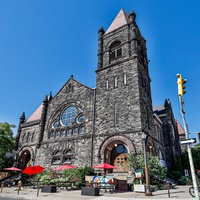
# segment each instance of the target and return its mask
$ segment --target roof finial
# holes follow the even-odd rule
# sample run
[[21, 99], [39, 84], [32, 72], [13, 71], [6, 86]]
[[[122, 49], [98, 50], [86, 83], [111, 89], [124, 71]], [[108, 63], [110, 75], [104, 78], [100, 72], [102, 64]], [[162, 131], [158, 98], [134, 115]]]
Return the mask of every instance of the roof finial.
[[129, 15], [130, 23], [134, 23], [135, 21], [136, 15], [132, 9]]
[[99, 29], [98, 33], [100, 33], [104, 34], [105, 32], [103, 27], [101, 26]]
[[71, 78], [73, 78], [73, 75], [71, 75]]
[[20, 118], [20, 120], [24, 121], [25, 119], [25, 112], [23, 112]]
[[48, 100], [49, 102], [52, 98], [52, 91], [50, 91], [50, 95], [48, 96]]

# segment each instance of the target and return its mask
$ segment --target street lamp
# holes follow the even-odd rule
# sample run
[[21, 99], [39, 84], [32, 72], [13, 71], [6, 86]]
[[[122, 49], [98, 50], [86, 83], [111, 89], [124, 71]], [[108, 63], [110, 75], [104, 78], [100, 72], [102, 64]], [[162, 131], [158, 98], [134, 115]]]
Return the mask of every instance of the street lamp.
[[142, 136], [142, 137], [144, 152], [144, 158], [145, 172], [146, 187], [145, 194], [145, 196], [152, 196], [152, 194], [150, 190], [150, 183], [148, 171], [147, 157], [146, 152], [146, 137], [147, 137], [145, 133], [143, 131]]

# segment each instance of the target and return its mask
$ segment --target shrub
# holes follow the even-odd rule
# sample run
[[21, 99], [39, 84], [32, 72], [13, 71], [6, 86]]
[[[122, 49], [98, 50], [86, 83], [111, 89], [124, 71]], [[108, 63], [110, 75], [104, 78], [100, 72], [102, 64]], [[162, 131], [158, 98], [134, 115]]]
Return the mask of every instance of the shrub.
[[188, 177], [185, 176], [183, 176], [178, 179], [178, 184], [181, 185], [191, 185], [192, 184], [192, 180], [191, 176], [186, 176]]
[[[151, 185], [155, 185], [156, 188], [163, 189], [163, 182], [159, 180], [165, 179], [164, 178], [166, 177], [166, 168], [161, 166], [160, 163], [159, 159], [157, 156], [153, 156], [152, 154], [147, 153], [147, 158], [148, 166], [150, 181]], [[141, 154], [129, 154], [128, 159], [131, 170], [135, 176], [136, 169], [143, 169], [143, 173], [145, 171], [144, 168], [144, 159], [143, 152], [139, 153]], [[138, 179], [136, 179], [132, 182], [135, 184], [140, 180]], [[145, 182], [145, 179], [142, 179], [143, 182]]]

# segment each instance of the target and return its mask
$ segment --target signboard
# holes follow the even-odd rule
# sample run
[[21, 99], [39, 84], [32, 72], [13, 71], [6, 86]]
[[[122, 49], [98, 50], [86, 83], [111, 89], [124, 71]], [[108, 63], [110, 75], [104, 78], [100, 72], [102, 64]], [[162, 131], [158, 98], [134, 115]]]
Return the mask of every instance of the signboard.
[[141, 179], [143, 175], [143, 170], [141, 169], [136, 169], [135, 173], [135, 177], [139, 179]]
[[189, 171], [186, 169], [184, 169], [185, 176], [189, 176]]
[[182, 140], [180, 141], [180, 145], [187, 144], [191, 144], [196, 143], [196, 138], [192, 138], [190, 139]]
[[134, 192], [145, 192], [145, 185], [141, 184], [134, 184]]

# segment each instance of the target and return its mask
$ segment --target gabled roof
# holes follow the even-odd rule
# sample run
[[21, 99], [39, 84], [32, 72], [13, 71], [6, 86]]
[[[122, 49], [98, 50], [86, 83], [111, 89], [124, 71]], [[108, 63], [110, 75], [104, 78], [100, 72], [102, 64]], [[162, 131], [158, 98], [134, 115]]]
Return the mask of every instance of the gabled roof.
[[155, 113], [153, 113], [153, 116], [155, 120], [161, 124], [162, 124], [162, 122], [158, 115]]
[[[41, 105], [29, 116], [25, 122], [26, 123], [33, 122], [37, 121], [41, 119], [43, 104], [42, 102]], [[71, 76], [71, 77], [57, 93], [54, 97], [53, 100], [59, 92], [64, 88], [66, 84], [68, 84], [70, 80], [76, 82], [89, 89], [93, 90], [93, 89], [81, 83], [74, 79], [73, 80], [73, 76]], [[48, 102], [49, 101], [52, 99], [52, 95], [50, 92], [50, 96], [47, 97]]]
[[41, 119], [42, 110], [43, 104], [41, 104], [30, 116], [29, 118], [28, 116], [28, 120], [27, 118], [26, 123], [29, 122], [31, 122], [36, 121]]
[[89, 87], [84, 84], [83, 84], [72, 77], [74, 76], [72, 74], [71, 77], [69, 79], [60, 89], [55, 95], [52, 99], [56, 99], [54, 98], [59, 94], [62, 89], [63, 91], [63, 87], [64, 89], [68, 83], [69, 84], [71, 82], [75, 82], [83, 86], [84, 87], [85, 87], [91, 90], [95, 90]]
[[105, 33], [106, 34], [113, 31], [114, 30], [121, 27], [121, 26], [125, 25], [129, 23], [129, 19], [128, 14], [123, 10], [125, 9], [121, 9], [120, 11], [110, 26]]
[[166, 114], [165, 108], [164, 105], [159, 105], [161, 106], [154, 106], [153, 109], [153, 113], [157, 115], [159, 117], [165, 116]]
[[178, 130], [178, 134], [181, 135], [185, 134], [185, 132], [183, 128], [179, 122], [180, 121], [176, 120]]

